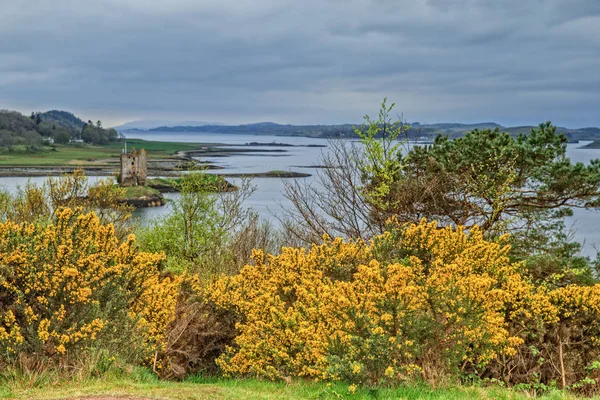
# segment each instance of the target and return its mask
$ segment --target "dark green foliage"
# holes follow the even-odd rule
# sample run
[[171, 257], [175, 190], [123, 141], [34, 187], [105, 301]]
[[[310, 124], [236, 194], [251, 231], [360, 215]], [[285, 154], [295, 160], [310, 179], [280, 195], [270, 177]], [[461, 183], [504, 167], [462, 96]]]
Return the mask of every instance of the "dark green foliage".
[[591, 207], [599, 204], [600, 196], [600, 161], [594, 159], [588, 167], [580, 163], [573, 164], [566, 156], [566, 138], [556, 133], [556, 128], [547, 123], [534, 130], [528, 135], [519, 134], [516, 139], [498, 130], [473, 131], [462, 138], [451, 141], [446, 137], [438, 137], [433, 145], [415, 148], [404, 159], [406, 166], [404, 175], [397, 181], [400, 186], [408, 178], [422, 184], [443, 180], [447, 186], [437, 193], [445, 202], [424, 210], [433, 217], [451, 221], [456, 224], [469, 226], [476, 223], [487, 229], [502, 222], [516, 223], [524, 218], [531, 222], [530, 215], [548, 211], [558, 211], [566, 207]]
[[35, 131], [36, 127], [35, 120], [30, 119], [15, 111], [0, 110], [0, 131], [8, 131], [19, 134], [24, 132], [31, 131]]
[[111, 141], [114, 141], [118, 139], [118, 133], [113, 129], [103, 129], [102, 127], [96, 126], [92, 124], [85, 124], [82, 129], [81, 137], [86, 143], [93, 144], [107, 144]]
[[9, 152], [20, 150], [20, 151], [35, 152], [40, 150], [43, 143], [42, 137], [36, 131], [27, 131], [19, 133], [5, 130], [0, 130], [0, 150], [5, 149]]
[[29, 152], [40, 150], [43, 143], [43, 138], [52, 138], [56, 143], [63, 144], [69, 143], [73, 139], [82, 139], [89, 144], [105, 144], [118, 139], [118, 133], [113, 129], [103, 129], [99, 120], [95, 126], [93, 123], [87, 124], [70, 112], [54, 110], [42, 113], [34, 112], [28, 117], [17, 112], [0, 110], [0, 147], [9, 151], [22, 150]]
[[81, 119], [77, 117], [73, 114], [66, 111], [52, 110], [40, 114], [42, 121], [47, 123], [54, 124], [75, 130], [79, 130], [83, 127], [84, 123]]
[[18, 150], [37, 151], [41, 148], [43, 142], [42, 137], [36, 130], [35, 119], [28, 118], [17, 112], [12, 111], [0, 110], [0, 150], [5, 149], [10, 152]]
[[[439, 221], [441, 225], [480, 226], [490, 238], [510, 232], [514, 256], [520, 258], [530, 257], [527, 266], [537, 278], [548, 280], [558, 286], [572, 282], [583, 283], [592, 281], [587, 260], [577, 256], [580, 245], [569, 243], [563, 217], [570, 215], [573, 208], [594, 208], [600, 206], [600, 160], [594, 160], [588, 165], [573, 163], [566, 156], [567, 138], [549, 123], [544, 123], [527, 134], [520, 134], [515, 137], [498, 129], [474, 130], [463, 137], [451, 140], [446, 136], [438, 136], [432, 145], [416, 147], [406, 153], [397, 153], [402, 168], [393, 178], [387, 198], [381, 201], [386, 207], [372, 204], [373, 214], [383, 221], [392, 216], [402, 222], [417, 222], [422, 218]], [[367, 192], [377, 187], [379, 181], [375, 175], [366, 185]]]
[[64, 131], [60, 131], [55, 134], [54, 133], [54, 137], [55, 143], [60, 144], [66, 144], [70, 142], [71, 137], [68, 132]]

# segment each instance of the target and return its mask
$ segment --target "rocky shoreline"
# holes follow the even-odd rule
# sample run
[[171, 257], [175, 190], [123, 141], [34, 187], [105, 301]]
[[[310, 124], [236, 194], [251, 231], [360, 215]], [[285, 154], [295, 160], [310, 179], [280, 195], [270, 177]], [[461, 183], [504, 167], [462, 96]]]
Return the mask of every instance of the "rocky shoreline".
[[[34, 166], [0, 166], [0, 177], [33, 177], [59, 175], [66, 173], [71, 173], [77, 169], [82, 168], [87, 176], [101, 177], [106, 176], [116, 176], [119, 170], [119, 165], [116, 163], [101, 165], [75, 165], [53, 166], [40, 165]], [[153, 176], [159, 176], [178, 177], [183, 172], [200, 169], [203, 170], [219, 170], [223, 168], [221, 167], [191, 159], [179, 158], [176, 160], [150, 160], [148, 164], [147, 174]]]
[[218, 174], [221, 176], [227, 178], [303, 178], [312, 176], [311, 174], [291, 171], [268, 171], [270, 172], [258, 173], [230, 173]]
[[148, 195], [132, 198], [124, 199], [119, 202], [132, 206], [136, 208], [143, 208], [158, 207], [166, 205], [166, 199], [160, 194], [156, 195]]

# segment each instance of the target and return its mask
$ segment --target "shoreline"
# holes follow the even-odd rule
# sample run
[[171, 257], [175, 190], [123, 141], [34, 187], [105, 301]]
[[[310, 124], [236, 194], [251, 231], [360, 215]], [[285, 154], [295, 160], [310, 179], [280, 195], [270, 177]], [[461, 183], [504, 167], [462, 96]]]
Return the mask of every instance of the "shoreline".
[[[203, 161], [203, 157], [227, 157], [243, 155], [248, 156], [273, 157], [289, 156], [288, 150], [268, 148], [263, 147], [327, 147], [320, 145], [296, 145], [285, 143], [269, 143], [253, 142], [239, 145], [220, 143], [182, 143], [183, 148], [175, 149], [173, 153], [148, 160], [147, 176], [175, 178], [193, 171], [213, 171], [226, 169], [210, 161]], [[26, 178], [56, 176], [72, 172], [80, 168], [84, 170], [86, 176], [93, 177], [107, 177], [116, 176], [120, 170], [118, 158], [114, 154], [105, 156], [101, 158], [96, 156], [97, 148], [89, 149], [90, 156], [86, 159], [79, 154], [79, 158], [53, 158], [52, 152], [49, 157], [40, 159], [40, 164], [30, 163], [37, 154], [33, 154], [30, 158], [26, 153], [15, 159], [13, 163], [0, 165], [0, 178]], [[219, 173], [224, 178], [236, 178], [240, 177], [261, 178], [301, 178], [313, 176], [309, 173], [277, 170], [262, 172]], [[161, 144], [171, 145], [175, 143], [138, 140], [134, 140], [131, 144], [141, 148], [155, 148]], [[67, 147], [64, 152], [74, 149]], [[264, 148], [247, 148], [252, 146]], [[26, 161], [21, 163], [21, 158]]]
[[[60, 168], [54, 167], [47, 168], [35, 167], [10, 167], [8, 168], [0, 167], [0, 178], [4, 177], [19, 178], [58, 176], [68, 173], [71, 173], [79, 168], [83, 169], [86, 176], [91, 177], [109, 177], [118, 175], [118, 169], [114, 168], [113, 169], [97, 168], [82, 166], [78, 166], [74, 167], [64, 167]], [[148, 169], [148, 176], [180, 177], [183, 172], [189, 172], [193, 170], [180, 170], [158, 169]], [[218, 170], [223, 168], [203, 168], [202, 171], [207, 170]]]
[[[268, 172], [246, 173], [235, 173], [213, 174], [226, 178], [303, 178], [312, 176], [312, 174], [290, 171], [266, 171]], [[64, 169], [53, 171], [44, 172], [40, 171], [30, 172], [26, 174], [18, 172], [14, 172], [0, 171], [0, 188], [2, 185], [1, 178], [21, 178], [52, 177], [59, 177], [66, 173], [71, 173], [78, 168]], [[178, 178], [182, 176], [181, 172], [172, 171], [168, 172], [162, 171], [159, 173], [148, 171], [148, 177], [159, 177]], [[100, 171], [90, 171], [84, 168], [86, 177], [116, 177], [117, 171], [111, 173]], [[198, 171], [186, 171], [189, 172], [203, 172], [203, 170]]]
[[304, 178], [312, 176], [311, 174], [299, 172], [289, 171], [267, 171], [269, 172], [255, 173], [234, 173], [214, 174], [226, 178]]

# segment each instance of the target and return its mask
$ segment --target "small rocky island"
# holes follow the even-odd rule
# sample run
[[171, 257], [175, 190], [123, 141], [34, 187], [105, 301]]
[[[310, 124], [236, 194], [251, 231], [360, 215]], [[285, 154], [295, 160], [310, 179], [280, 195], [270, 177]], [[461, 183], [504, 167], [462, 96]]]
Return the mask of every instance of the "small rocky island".
[[127, 204], [136, 207], [149, 207], [164, 206], [166, 201], [160, 191], [152, 187], [146, 186], [147, 180], [147, 152], [143, 149], [138, 152], [134, 149], [128, 153], [125, 148], [120, 157], [120, 172], [118, 176], [118, 182], [119, 186], [125, 189], [125, 197], [122, 201]]
[[[125, 194], [122, 202], [137, 208], [148, 207], [157, 207], [166, 205], [166, 201], [162, 193], [175, 193], [179, 192], [181, 177], [161, 178], [147, 178], [147, 165], [148, 159], [147, 152], [143, 149], [138, 152], [134, 149], [129, 153], [124, 149], [120, 157], [120, 171], [118, 177], [118, 185], [124, 190]], [[203, 180], [206, 190], [213, 192], [227, 192], [239, 189], [223, 178], [223, 176], [212, 174], [202, 174]]]

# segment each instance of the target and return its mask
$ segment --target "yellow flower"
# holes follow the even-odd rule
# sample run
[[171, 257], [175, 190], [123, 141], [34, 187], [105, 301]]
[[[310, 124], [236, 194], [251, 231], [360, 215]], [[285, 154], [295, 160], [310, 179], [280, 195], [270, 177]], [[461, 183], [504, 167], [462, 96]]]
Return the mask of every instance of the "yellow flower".
[[393, 378], [395, 374], [395, 371], [393, 367], [392, 366], [388, 366], [383, 374], [389, 378]]
[[[238, 275], [220, 279], [207, 290], [209, 300], [240, 317], [236, 325], [237, 335], [232, 345], [218, 358], [217, 363], [225, 375], [258, 376], [270, 379], [281, 379], [281, 370], [287, 375], [338, 381], [350, 375], [351, 383], [360, 384], [366, 376], [375, 384], [424, 375], [430, 370], [427, 359], [433, 355], [444, 365], [459, 364], [461, 359], [480, 368], [517, 355], [530, 332], [511, 329], [511, 323], [532, 327], [549, 326], [583, 312], [590, 321], [600, 319], [600, 287], [567, 287], [551, 291], [533, 286], [523, 272], [523, 265], [512, 262], [508, 255], [510, 248], [500, 241], [487, 241], [479, 228], [440, 228], [424, 220], [417, 224], [397, 226], [392, 223], [389, 231], [368, 242], [325, 238], [324, 243], [306, 249], [287, 247], [275, 256], [258, 251], [253, 253], [254, 263], [243, 268]], [[600, 347], [600, 336], [588, 339], [591, 345]], [[442, 338], [433, 342], [423, 336]]]
[[[162, 279], [157, 267], [165, 255], [138, 252], [133, 237], [122, 243], [116, 235], [114, 226], [103, 224], [95, 213], [84, 214], [81, 209], [57, 209], [53, 222], [46, 224], [18, 224], [8, 221], [0, 223], [0, 264], [14, 271], [0, 279], [0, 304], [11, 304], [0, 310], [0, 354], [12, 355], [28, 351], [51, 353], [53, 343], [59, 356], [74, 348], [91, 348], [102, 336], [104, 329], [115, 323], [104, 315], [114, 307], [109, 303], [116, 297], [123, 297], [123, 316], [130, 316], [133, 322], [144, 321], [138, 330], [143, 340], [143, 352], [149, 357], [165, 345], [168, 326], [174, 317], [178, 294], [180, 278]], [[19, 348], [24, 343], [28, 343], [28, 348]]]

